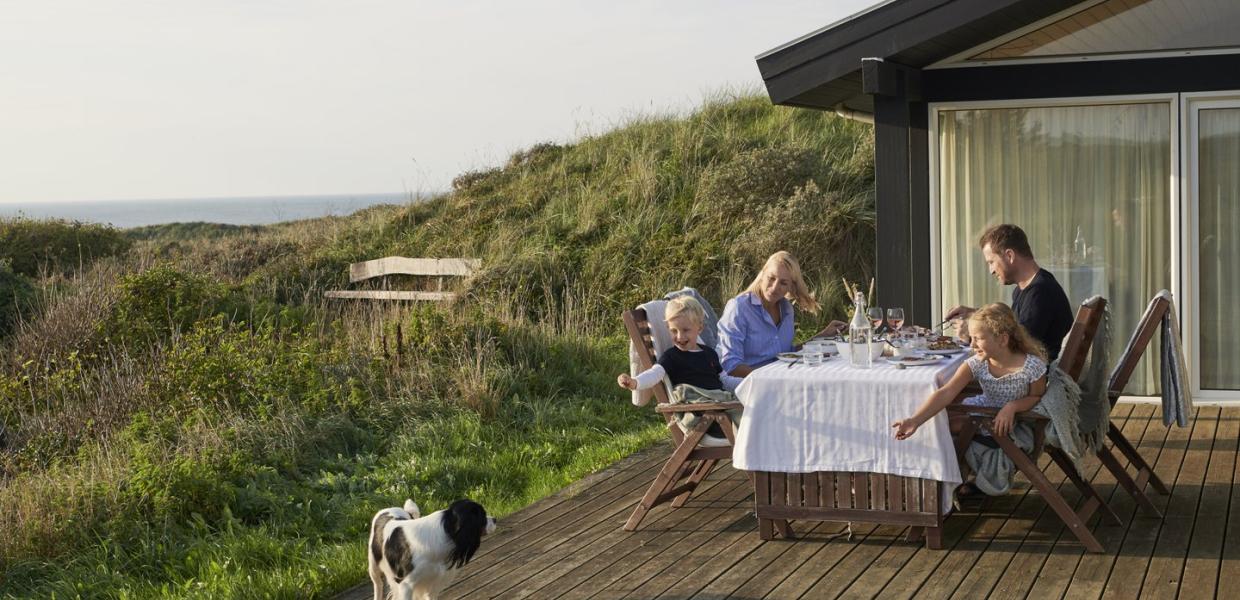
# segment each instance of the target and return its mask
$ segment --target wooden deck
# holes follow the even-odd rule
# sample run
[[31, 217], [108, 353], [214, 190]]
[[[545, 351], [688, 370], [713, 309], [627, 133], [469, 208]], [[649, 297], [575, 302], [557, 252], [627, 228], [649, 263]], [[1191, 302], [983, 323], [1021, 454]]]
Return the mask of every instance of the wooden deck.
[[[857, 525], [848, 540], [844, 523], [793, 524], [799, 539], [761, 542], [752, 513], [752, 493], [743, 474], [726, 467], [713, 474], [684, 508], [659, 507], [648, 516], [639, 531], [627, 534], [620, 528], [667, 454], [664, 447], [635, 455], [501, 521], [500, 528], [447, 591], [446, 598], [908, 598], [915, 595], [927, 598], [1209, 598], [1240, 593], [1227, 591], [1240, 576], [1240, 493], [1235, 495], [1240, 408], [1202, 407], [1189, 428], [1164, 428], [1153, 404], [1120, 404], [1113, 417], [1172, 490], [1171, 496], [1152, 495], [1167, 517], [1162, 521], [1137, 512], [1133, 501], [1092, 458], [1084, 470], [1124, 520], [1124, 526], [1090, 522], [1107, 554], [1087, 554], [1026, 482], [1011, 494], [970, 506], [948, 518], [941, 552], [903, 541], [904, 527]], [[368, 583], [341, 596], [348, 599], [369, 598]], [[1045, 460], [1043, 465], [1052, 481], [1065, 483], [1063, 475]], [[1070, 502], [1080, 498], [1070, 483], [1059, 486]]]

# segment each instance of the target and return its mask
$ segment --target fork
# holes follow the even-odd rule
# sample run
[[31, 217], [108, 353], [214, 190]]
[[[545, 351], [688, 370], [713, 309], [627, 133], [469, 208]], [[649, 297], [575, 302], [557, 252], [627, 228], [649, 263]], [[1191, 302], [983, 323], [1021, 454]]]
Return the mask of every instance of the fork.
[[799, 362], [800, 362], [801, 358], [802, 357], [797, 357], [797, 358], [790, 362], [788, 364], [787, 368], [791, 369], [790, 368]]

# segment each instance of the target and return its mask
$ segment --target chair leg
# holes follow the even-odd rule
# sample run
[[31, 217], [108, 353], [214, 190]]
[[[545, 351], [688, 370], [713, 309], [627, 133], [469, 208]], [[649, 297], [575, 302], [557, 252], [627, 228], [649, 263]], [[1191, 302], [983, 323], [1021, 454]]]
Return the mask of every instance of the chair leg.
[[672, 501], [671, 506], [677, 508], [682, 507], [689, 499], [696, 488], [707, 475], [711, 472], [718, 461], [717, 459], [702, 459], [689, 477], [688, 483], [691, 487]]
[[1047, 446], [1046, 452], [1074, 484], [1085, 499], [1085, 504], [1078, 513], [1083, 521], [1087, 521], [1094, 512], [1100, 509], [1117, 525], [1122, 525], [1123, 521], [1109, 506], [1091, 483], [1085, 480], [1069, 457], [1061, 449]]
[[1139, 506], [1160, 520], [1164, 516], [1153, 503], [1144, 490], [1139, 488], [1123, 466], [1119, 462], [1109, 448], [1103, 446], [1096, 454], [1102, 464], [1110, 471], [1122, 488], [1132, 496]]
[[1043, 496], [1045, 500], [1079, 541], [1091, 552], [1101, 553], [1105, 550], [1086, 525], [1072, 509], [1054, 486], [1031, 459], [1006, 436], [995, 436], [994, 438], [1015, 465], [1030, 481]]
[[940, 524], [940, 526], [926, 528], [926, 545], [928, 549], [935, 550], [939, 550], [943, 548], [942, 536], [943, 528]]
[[1112, 442], [1130, 462], [1138, 472], [1138, 477], [1148, 477], [1148, 483], [1159, 493], [1163, 495], [1169, 495], [1169, 490], [1163, 482], [1158, 477], [1151, 467], [1129, 441], [1115, 425], [1111, 423], [1107, 435]]
[[906, 535], [906, 541], [911, 543], [921, 541], [925, 533], [926, 528], [923, 526], [910, 526]]
[[781, 536], [785, 539], [789, 540], [793, 539], [793, 532], [788, 519], [772, 519], [773, 523], [779, 534]]
[[694, 429], [687, 433], [681, 444], [677, 447], [634, 510], [624, 527], [625, 531], [635, 531], [646, 514], [658, 504], [659, 498], [673, 486], [678, 480], [677, 474], [684, 468], [688, 456], [697, 446], [709, 426], [710, 421], [702, 418]]

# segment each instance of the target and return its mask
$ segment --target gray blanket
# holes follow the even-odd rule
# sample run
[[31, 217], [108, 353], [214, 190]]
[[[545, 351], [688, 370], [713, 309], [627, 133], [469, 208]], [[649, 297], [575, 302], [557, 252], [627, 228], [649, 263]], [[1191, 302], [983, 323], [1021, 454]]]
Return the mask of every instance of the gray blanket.
[[[1187, 376], [1187, 370], [1181, 343], [1179, 326], [1173, 302], [1163, 318], [1161, 326], [1161, 381], [1164, 426], [1169, 426], [1174, 422], [1180, 427], [1186, 427], [1194, 409]], [[1162, 290], [1160, 294], [1171, 300], [1170, 291]]]

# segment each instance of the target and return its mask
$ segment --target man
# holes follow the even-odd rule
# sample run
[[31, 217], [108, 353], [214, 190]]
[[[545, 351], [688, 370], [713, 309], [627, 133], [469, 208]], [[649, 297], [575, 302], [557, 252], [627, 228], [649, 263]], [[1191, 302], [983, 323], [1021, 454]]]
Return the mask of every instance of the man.
[[[1049, 361], [1058, 358], [1062, 342], [1073, 324], [1072, 307], [1063, 289], [1051, 273], [1041, 268], [1035, 260], [1024, 231], [1014, 225], [1002, 224], [990, 228], [980, 237], [979, 244], [990, 273], [1004, 285], [1016, 284], [1017, 288], [1013, 292], [1012, 307], [1021, 325], [1046, 348]], [[977, 309], [965, 306], [957, 306], [947, 313], [946, 319], [965, 318]]]

